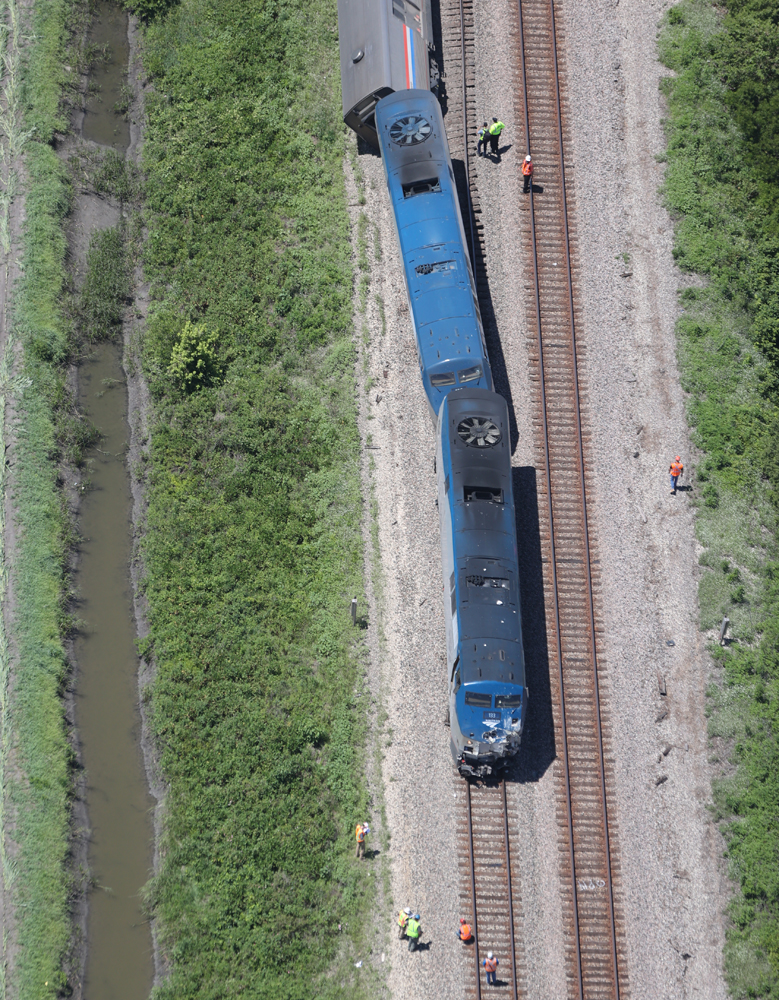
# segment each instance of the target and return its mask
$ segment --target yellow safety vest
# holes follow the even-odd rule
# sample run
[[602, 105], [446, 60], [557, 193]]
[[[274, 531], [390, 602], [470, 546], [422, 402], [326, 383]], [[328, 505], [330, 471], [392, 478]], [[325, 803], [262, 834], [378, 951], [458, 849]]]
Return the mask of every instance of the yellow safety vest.
[[414, 919], [410, 918], [407, 925], [406, 932], [408, 937], [413, 938], [418, 938], [420, 935], [420, 923]]
[[490, 135], [500, 135], [502, 131], [505, 127], [504, 123], [500, 122], [493, 123], [489, 128]]

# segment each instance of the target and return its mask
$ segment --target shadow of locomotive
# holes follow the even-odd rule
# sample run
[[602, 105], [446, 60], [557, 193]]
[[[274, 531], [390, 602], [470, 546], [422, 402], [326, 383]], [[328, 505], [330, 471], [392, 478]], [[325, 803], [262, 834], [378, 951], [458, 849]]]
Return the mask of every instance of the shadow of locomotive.
[[539, 523], [536, 471], [533, 467], [513, 468], [513, 484], [517, 532], [523, 638], [525, 655], [526, 683], [529, 693], [526, 720], [521, 749], [516, 759], [505, 771], [506, 780], [518, 783], [535, 782], [546, 770], [556, 758], [550, 680], [550, 668], [547, 641], [542, 554]]

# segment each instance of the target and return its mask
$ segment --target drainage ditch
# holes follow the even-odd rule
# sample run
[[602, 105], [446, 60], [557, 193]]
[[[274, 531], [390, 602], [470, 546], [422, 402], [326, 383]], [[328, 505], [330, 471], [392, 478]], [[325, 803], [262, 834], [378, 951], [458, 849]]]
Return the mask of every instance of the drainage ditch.
[[[79, 520], [81, 542], [75, 582], [78, 597], [78, 616], [84, 623], [73, 648], [77, 665], [75, 715], [84, 770], [89, 833], [88, 858], [92, 885], [88, 897], [85, 976], [82, 995], [89, 1000], [141, 1000], [150, 994], [153, 978], [152, 938], [139, 895], [152, 870], [152, 803], [143, 763], [130, 566], [132, 550], [130, 481], [126, 458], [129, 437], [127, 383], [122, 364], [122, 343], [118, 340], [94, 346], [78, 368], [78, 397], [81, 411], [100, 430], [100, 441], [87, 455]], [[130, 140], [129, 126], [123, 113], [129, 100], [126, 82], [129, 55], [127, 14], [116, 3], [97, 3], [90, 38], [91, 51], [99, 53], [90, 77], [81, 131], [81, 146], [99, 144], [125, 156]], [[95, 194], [83, 193], [76, 198], [73, 221], [75, 270], [84, 270], [83, 251], [92, 231], [118, 224], [121, 210]]]

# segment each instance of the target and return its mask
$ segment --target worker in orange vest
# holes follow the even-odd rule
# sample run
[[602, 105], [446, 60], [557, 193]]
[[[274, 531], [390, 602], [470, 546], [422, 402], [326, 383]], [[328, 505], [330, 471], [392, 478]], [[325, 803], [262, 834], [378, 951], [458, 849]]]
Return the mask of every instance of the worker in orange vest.
[[402, 941], [406, 936], [406, 928], [409, 920], [412, 914], [412, 910], [407, 907], [400, 911], [398, 917], [399, 937]]
[[677, 481], [682, 476], [684, 468], [679, 455], [677, 455], [669, 468], [671, 489], [671, 493], [675, 495], [677, 491]]
[[496, 985], [496, 971], [499, 964], [499, 960], [493, 956], [493, 952], [489, 951], [486, 959], [483, 959], [481, 964], [484, 966], [486, 973], [487, 985]]
[[460, 918], [459, 922], [458, 937], [462, 942], [467, 943], [471, 941], [473, 936], [471, 927], [464, 918]]
[[356, 855], [358, 859], [363, 858], [365, 854], [365, 836], [371, 831], [367, 824], [358, 823], [356, 827], [356, 834], [357, 850]]
[[522, 170], [524, 181], [523, 193], [528, 193], [532, 183], [533, 169], [533, 165], [531, 155], [527, 154], [523, 163]]

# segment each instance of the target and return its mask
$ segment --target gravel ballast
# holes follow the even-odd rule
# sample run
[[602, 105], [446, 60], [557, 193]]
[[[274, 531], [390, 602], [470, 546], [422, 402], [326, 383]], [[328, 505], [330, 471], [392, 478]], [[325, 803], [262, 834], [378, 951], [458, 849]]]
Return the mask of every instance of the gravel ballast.
[[[634, 1000], [727, 996], [720, 966], [729, 886], [721, 859], [723, 843], [708, 814], [712, 773], [707, 757], [705, 698], [711, 666], [697, 624], [697, 552], [690, 492], [670, 496], [667, 468], [676, 453], [690, 466], [689, 440], [675, 359], [674, 324], [681, 278], [671, 258], [673, 228], [657, 194], [663, 170], [654, 157], [664, 148], [655, 37], [664, 4], [632, 0], [598, 0], [589, 6], [556, 3], [567, 82], [571, 210], [579, 239], [575, 251], [583, 313], [585, 407], [593, 433], [585, 458], [596, 474], [589, 517], [603, 569], [598, 605], [603, 622], [616, 775], [613, 815], [618, 823], [630, 992]], [[384, 702], [392, 737], [383, 761], [385, 805], [391, 840], [393, 912], [387, 912], [391, 993], [420, 999], [462, 996], [472, 959], [456, 939], [461, 871], [455, 822], [460, 803], [444, 720], [446, 692], [439, 542], [433, 466], [435, 430], [422, 386], [392, 220], [379, 157], [364, 151], [359, 157], [367, 204], [351, 206], [354, 222], [364, 210], [381, 249], [381, 261], [372, 258], [366, 324], [369, 338], [359, 369], [365, 468], [376, 502], [382, 580], [375, 584], [368, 630], [374, 691]], [[489, 290], [496, 323], [486, 332], [498, 389], [511, 399], [519, 431], [514, 457], [519, 514], [525, 642], [531, 698], [524, 750], [509, 793], [521, 819], [512, 835], [520, 846], [522, 931], [529, 996], [567, 997], [559, 875], [554, 746], [538, 542], [532, 531], [537, 500], [527, 342], [535, 318], [529, 293], [528, 217], [519, 174], [525, 139], [514, 83], [518, 59], [513, 2], [476, 3], [477, 125], [496, 114], [506, 123], [502, 163], [479, 159], [476, 172], [485, 228]], [[395, 935], [394, 914], [406, 904], [420, 911], [427, 950], [411, 955]]]

